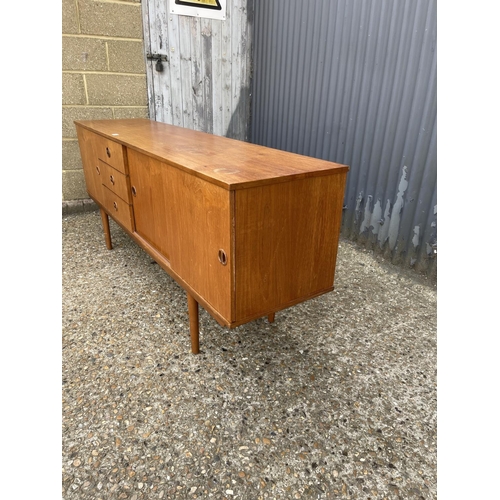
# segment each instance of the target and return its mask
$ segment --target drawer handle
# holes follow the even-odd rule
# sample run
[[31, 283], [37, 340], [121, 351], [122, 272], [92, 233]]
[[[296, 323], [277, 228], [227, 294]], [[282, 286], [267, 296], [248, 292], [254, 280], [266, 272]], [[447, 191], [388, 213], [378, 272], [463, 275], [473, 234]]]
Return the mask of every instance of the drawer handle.
[[95, 167], [98, 175], [100, 175], [100, 170], [99, 166], [97, 166]]
[[116, 212], [117, 210], [118, 212], [118, 207], [116, 202], [113, 202], [113, 206]]
[[131, 189], [133, 196], [136, 196], [137, 194], [137, 192], [135, 186], [132, 186]]
[[113, 186], [115, 183], [115, 181], [113, 175], [110, 175], [110, 181]]
[[108, 147], [106, 147], [106, 153], [109, 159], [111, 157], [111, 153]]
[[222, 249], [220, 249], [218, 253], [218, 258], [220, 263], [225, 266], [227, 263], [227, 257], [225, 251]]

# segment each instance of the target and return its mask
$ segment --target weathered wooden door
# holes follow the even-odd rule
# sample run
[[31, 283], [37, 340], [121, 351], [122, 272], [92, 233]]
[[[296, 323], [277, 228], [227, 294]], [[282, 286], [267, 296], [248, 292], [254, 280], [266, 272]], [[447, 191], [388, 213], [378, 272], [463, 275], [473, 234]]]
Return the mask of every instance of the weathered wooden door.
[[[249, 140], [251, 63], [253, 0], [231, 0], [226, 3], [225, 21], [170, 13], [169, 3], [176, 0], [142, 0], [145, 48], [147, 60], [147, 75], [150, 119], [241, 140]], [[193, 4], [202, 4], [199, 0], [192, 0]]]

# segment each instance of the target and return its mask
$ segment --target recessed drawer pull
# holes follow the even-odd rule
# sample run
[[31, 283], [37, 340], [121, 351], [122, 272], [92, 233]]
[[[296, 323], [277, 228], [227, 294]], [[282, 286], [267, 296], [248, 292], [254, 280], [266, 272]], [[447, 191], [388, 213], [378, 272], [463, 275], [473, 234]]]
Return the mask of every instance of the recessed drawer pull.
[[110, 181], [113, 186], [115, 183], [115, 179], [114, 179], [113, 175], [110, 175]]
[[225, 251], [222, 249], [220, 249], [218, 253], [218, 258], [220, 263], [225, 266], [227, 263], [227, 257]]
[[117, 210], [118, 212], [118, 207], [116, 202], [113, 202], [113, 206], [116, 212]]
[[136, 196], [137, 194], [137, 192], [135, 186], [132, 186], [131, 189], [133, 196]]
[[109, 159], [111, 157], [111, 153], [109, 147], [106, 147], [106, 153]]

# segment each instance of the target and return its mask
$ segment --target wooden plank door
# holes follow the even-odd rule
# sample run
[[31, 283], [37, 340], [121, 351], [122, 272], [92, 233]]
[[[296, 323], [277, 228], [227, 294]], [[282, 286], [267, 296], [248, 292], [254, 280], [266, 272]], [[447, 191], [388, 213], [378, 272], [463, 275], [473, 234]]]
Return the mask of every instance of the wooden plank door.
[[248, 140], [250, 128], [250, 94], [252, 30], [248, 18], [252, 16], [253, 2], [246, 0], [236, 0], [226, 3], [226, 20], [217, 20], [169, 13], [169, 0], [142, 0], [144, 42], [146, 56], [162, 56], [168, 60], [162, 61], [163, 71], [157, 71], [157, 59], [146, 59], [149, 106], [149, 116], [153, 120], [241, 140]]

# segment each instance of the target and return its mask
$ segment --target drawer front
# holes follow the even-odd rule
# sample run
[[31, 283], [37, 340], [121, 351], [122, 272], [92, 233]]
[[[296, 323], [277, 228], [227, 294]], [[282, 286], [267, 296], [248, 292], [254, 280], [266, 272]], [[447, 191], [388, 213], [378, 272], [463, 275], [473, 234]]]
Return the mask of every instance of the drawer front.
[[99, 166], [102, 173], [101, 178], [104, 185], [118, 196], [129, 204], [131, 204], [129, 187], [128, 186], [128, 177], [124, 174], [108, 165], [101, 160], [99, 160]]
[[126, 165], [124, 158], [124, 147], [120, 144], [111, 140], [109, 140], [101, 136], [96, 136], [96, 141], [95, 145], [98, 158], [122, 173], [127, 174]]
[[131, 232], [133, 232], [133, 218], [132, 207], [109, 189], [105, 186], [103, 186], [104, 198], [104, 205], [110, 215]]

